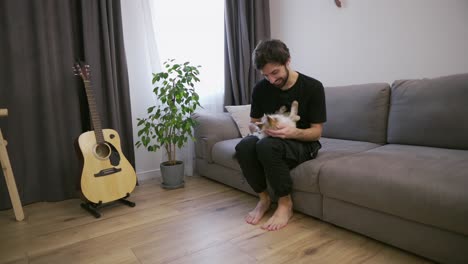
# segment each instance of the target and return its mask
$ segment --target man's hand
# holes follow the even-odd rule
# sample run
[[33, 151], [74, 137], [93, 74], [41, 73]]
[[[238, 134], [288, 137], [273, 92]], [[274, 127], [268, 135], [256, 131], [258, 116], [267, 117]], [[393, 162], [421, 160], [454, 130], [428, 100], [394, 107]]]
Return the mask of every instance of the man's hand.
[[285, 139], [291, 139], [296, 138], [298, 133], [298, 129], [293, 127], [287, 126], [279, 126], [278, 129], [269, 129], [265, 130], [265, 133], [270, 136]]
[[278, 129], [275, 130], [271, 129], [266, 130], [265, 133], [270, 136], [285, 139], [294, 139], [304, 141], [315, 141], [320, 139], [322, 133], [323, 125], [320, 123], [316, 124], [311, 124], [310, 128], [305, 129], [301, 129], [293, 127], [278, 126]]

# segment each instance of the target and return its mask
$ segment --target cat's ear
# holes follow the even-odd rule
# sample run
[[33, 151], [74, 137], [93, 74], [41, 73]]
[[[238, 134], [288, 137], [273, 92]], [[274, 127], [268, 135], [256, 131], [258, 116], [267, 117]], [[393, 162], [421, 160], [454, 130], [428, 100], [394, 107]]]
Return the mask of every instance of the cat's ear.
[[269, 127], [273, 128], [276, 127], [277, 123], [277, 119], [273, 117], [269, 116], [267, 116], [267, 120]]
[[271, 116], [267, 116], [267, 121], [271, 126], [271, 124], [274, 120]]

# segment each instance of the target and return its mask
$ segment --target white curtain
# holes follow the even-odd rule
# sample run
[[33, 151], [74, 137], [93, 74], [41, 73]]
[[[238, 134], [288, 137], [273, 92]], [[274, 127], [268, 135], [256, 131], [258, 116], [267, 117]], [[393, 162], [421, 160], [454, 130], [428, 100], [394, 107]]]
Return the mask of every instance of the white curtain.
[[[224, 89], [224, 1], [214, 0], [195, 1], [191, 0], [121, 0], [127, 58], [129, 62], [129, 75], [132, 97], [132, 112], [135, 122], [137, 117], [144, 116], [147, 107], [155, 103], [151, 85], [152, 73], [161, 72], [163, 62], [168, 59], [174, 59], [179, 62], [189, 61], [195, 65], [201, 65], [199, 78], [201, 82], [197, 83], [195, 88], [200, 97], [200, 102], [203, 107], [202, 111], [219, 112], [224, 111], [223, 107]], [[190, 142], [177, 152], [177, 159], [184, 161], [186, 176], [192, 176], [194, 171], [194, 142]], [[154, 164], [154, 153], [142, 153], [143, 149], [137, 149], [136, 154], [137, 172], [140, 163], [140, 171], [149, 171]], [[167, 160], [166, 154], [162, 151], [157, 154], [160, 161]], [[136, 140], [137, 131], [134, 127], [134, 136]], [[206, 12], [208, 8], [215, 11]]]
[[[174, 59], [179, 62], [189, 61], [194, 65], [201, 65], [199, 77], [201, 81], [194, 87], [200, 96], [200, 101], [204, 111], [217, 112], [223, 112], [224, 88], [224, 1], [214, 0], [195, 1], [191, 0], [155, 0], [150, 2], [154, 29], [159, 53], [161, 60]], [[194, 169], [194, 143], [190, 141], [179, 151], [177, 157], [185, 163], [185, 175], [193, 175]]]
[[[134, 142], [138, 141], [137, 132], [138, 131], [136, 119], [144, 117], [147, 112], [147, 108], [155, 103], [152, 84], [152, 73], [161, 71], [160, 61], [152, 22], [152, 15], [149, 8], [151, 2], [147, 0], [121, 0], [121, 8], [125, 49], [127, 60], [130, 89]], [[136, 171], [139, 179], [142, 180], [149, 178], [153, 178], [159, 175], [159, 166], [162, 156], [162, 151], [154, 152], [149, 152], [143, 148], [135, 148]]]
[[[201, 99], [201, 103], [206, 111], [219, 112], [224, 111], [223, 107], [224, 93], [224, 1], [216, 0], [192, 1], [194, 0], [153, 0], [150, 3], [158, 49], [161, 60], [174, 59], [180, 62], [189, 61], [196, 65], [201, 65], [200, 73], [199, 77], [201, 81], [195, 88]], [[205, 11], [210, 9], [210, 13]]]

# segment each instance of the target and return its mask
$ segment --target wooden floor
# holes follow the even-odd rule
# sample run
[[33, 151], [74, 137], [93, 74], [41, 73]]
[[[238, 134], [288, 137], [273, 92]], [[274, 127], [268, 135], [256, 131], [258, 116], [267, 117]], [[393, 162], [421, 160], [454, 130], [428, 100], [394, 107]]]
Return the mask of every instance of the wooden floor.
[[279, 231], [271, 232], [264, 231], [260, 227], [246, 224], [243, 219], [245, 215], [256, 203], [256, 198], [250, 195], [204, 178], [188, 177], [184, 189], [166, 190], [160, 188], [158, 180], [148, 180], [136, 188], [130, 200], [136, 202], [136, 207], [132, 208], [120, 204], [102, 209], [103, 216], [97, 220], [80, 207], [80, 201], [75, 199], [56, 203], [37, 203], [24, 207], [26, 218], [24, 222], [15, 222], [12, 210], [0, 211], [0, 263], [113, 263], [224, 263], [372, 263], [431, 263], [426, 260], [360, 235], [342, 229], [297, 212], [287, 227]]

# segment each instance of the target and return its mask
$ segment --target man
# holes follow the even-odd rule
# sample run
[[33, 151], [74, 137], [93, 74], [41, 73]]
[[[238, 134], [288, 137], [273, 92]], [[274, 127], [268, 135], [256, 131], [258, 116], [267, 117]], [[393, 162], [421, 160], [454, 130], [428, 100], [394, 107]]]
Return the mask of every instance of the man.
[[269, 220], [261, 228], [271, 231], [280, 229], [286, 226], [293, 213], [293, 202], [291, 198], [292, 182], [290, 170], [303, 162], [315, 158], [321, 146], [318, 141], [322, 132], [322, 125], [326, 120], [325, 98], [323, 85], [319, 81], [291, 69], [290, 65], [291, 61], [289, 50], [285, 44], [279, 40], [267, 40], [259, 43], [253, 53], [253, 63], [265, 78], [255, 85], [252, 96], [251, 111], [251, 126], [260, 121], [263, 115], [274, 113], [282, 106], [286, 106], [289, 110], [293, 101], [298, 101], [299, 105], [298, 115], [300, 119], [297, 123], [297, 128], [291, 127], [278, 127], [278, 129], [265, 131], [268, 136], [260, 140], [255, 136], [248, 136], [242, 139], [236, 147], [236, 156], [245, 177], [250, 186], [259, 194], [260, 199], [257, 205], [245, 218], [246, 222], [254, 225], [258, 223], [270, 207], [271, 199], [267, 191], [267, 180], [278, 199], [278, 205], [276, 210]]

